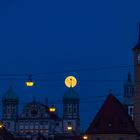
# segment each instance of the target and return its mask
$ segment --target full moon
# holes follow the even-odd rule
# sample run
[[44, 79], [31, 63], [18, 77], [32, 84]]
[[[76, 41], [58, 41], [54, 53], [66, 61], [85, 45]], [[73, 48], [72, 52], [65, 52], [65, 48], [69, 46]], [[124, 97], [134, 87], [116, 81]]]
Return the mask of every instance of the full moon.
[[75, 77], [73, 76], [68, 76], [65, 80], [65, 84], [68, 88], [72, 87], [73, 88], [77, 85], [77, 81]]

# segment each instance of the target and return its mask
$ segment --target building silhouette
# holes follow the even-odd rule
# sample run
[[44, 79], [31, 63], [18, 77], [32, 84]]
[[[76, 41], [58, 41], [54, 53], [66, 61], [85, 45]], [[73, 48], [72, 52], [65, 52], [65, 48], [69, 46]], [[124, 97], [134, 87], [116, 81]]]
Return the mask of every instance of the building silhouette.
[[128, 74], [127, 80], [124, 84], [124, 100], [123, 104], [124, 104], [127, 110], [129, 115], [130, 115], [133, 121], [134, 117], [134, 82], [131, 77], [131, 73], [129, 71]]
[[88, 135], [88, 139], [91, 140], [136, 140], [139, 134], [135, 127], [133, 122], [131, 118], [128, 114], [122, 103], [114, 96], [111, 94], [109, 94], [109, 95], [105, 101], [95, 117], [92, 122], [89, 126], [86, 133]]
[[[139, 132], [140, 132], [140, 31], [139, 33], [139, 37], [138, 42], [134, 48], [133, 47], [134, 59], [134, 82], [135, 82], [134, 86], [135, 84], [134, 89], [134, 94], [135, 92], [134, 99], [134, 106], [135, 110], [134, 115], [134, 119], [135, 125]], [[139, 26], [139, 32], [140, 30], [140, 24]]]

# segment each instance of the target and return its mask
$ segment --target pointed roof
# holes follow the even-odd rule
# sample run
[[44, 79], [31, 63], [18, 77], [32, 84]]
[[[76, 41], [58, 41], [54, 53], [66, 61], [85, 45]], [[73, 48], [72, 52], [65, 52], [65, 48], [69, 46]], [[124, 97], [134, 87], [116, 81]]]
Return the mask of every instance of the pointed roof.
[[117, 99], [111, 94], [110, 93], [106, 100], [97, 114], [95, 118], [87, 130], [87, 134], [138, 134], [138, 133], [135, 127], [134, 128], [134, 124], [130, 117], [126, 111], [123, 106], [118, 99]]
[[136, 49], [140, 49], [140, 22], [139, 25], [139, 38], [138, 42], [134, 48], [133, 47], [134, 51]]

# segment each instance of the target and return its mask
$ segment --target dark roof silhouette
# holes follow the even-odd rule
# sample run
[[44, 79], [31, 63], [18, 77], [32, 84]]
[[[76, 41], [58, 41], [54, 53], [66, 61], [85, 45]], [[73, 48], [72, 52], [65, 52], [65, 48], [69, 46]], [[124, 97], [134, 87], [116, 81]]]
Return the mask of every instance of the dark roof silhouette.
[[0, 138], [2, 138], [4, 140], [15, 140], [15, 139], [12, 134], [8, 132], [5, 128], [6, 127], [2, 127], [1, 129], [0, 127]]
[[18, 137], [18, 138], [15, 139], [17, 140], [33, 140], [30, 138], [22, 138]]
[[64, 135], [60, 136], [57, 136], [53, 139], [56, 140], [82, 140], [82, 136], [80, 135], [71, 136], [67, 135], [64, 136]]
[[89, 134], [138, 134], [138, 132], [134, 126], [134, 124], [132, 120], [128, 114], [123, 106], [118, 99], [117, 99], [111, 94], [110, 93], [106, 100], [97, 114], [95, 118], [88, 128], [86, 133]]
[[38, 133], [39, 134], [31, 139], [34, 140], [47, 140], [47, 138], [42, 135], [44, 134]]
[[140, 49], [140, 22], [139, 24], [139, 38], [138, 42], [133, 49], [135, 50], [136, 49]]

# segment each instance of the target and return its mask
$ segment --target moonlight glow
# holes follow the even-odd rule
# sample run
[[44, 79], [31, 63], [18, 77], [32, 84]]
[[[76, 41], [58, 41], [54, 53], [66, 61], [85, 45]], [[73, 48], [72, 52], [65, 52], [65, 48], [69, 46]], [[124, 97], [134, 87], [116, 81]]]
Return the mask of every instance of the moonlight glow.
[[68, 76], [65, 80], [65, 84], [68, 88], [72, 87], [72, 88], [76, 86], [77, 85], [77, 81], [75, 77], [73, 76]]

